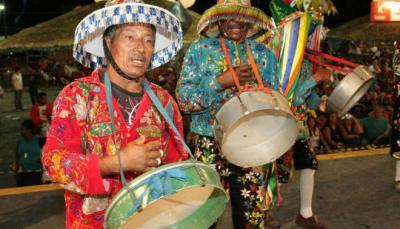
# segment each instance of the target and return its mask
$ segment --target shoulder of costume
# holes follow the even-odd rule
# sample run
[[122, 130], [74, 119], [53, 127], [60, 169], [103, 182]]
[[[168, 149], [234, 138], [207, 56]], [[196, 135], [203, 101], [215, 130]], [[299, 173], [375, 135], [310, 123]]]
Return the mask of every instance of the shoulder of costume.
[[268, 56], [271, 56], [275, 58], [275, 56], [271, 50], [263, 43], [256, 41], [252, 39], [246, 39], [246, 43], [250, 44], [251, 50], [259, 51], [257, 52], [263, 53]]
[[168, 92], [168, 91], [160, 86], [149, 81], [146, 81], [149, 83], [150, 87], [153, 91], [159, 98], [160, 95], [164, 96], [164, 99], [167, 98], [169, 99], [167, 101], [173, 100], [173, 98]]
[[98, 68], [92, 72], [90, 76], [83, 77], [76, 79], [75, 80], [75, 81], [88, 84], [93, 84], [100, 85], [101, 83], [99, 78], [101, 70], [102, 72], [103, 70], [102, 68]]
[[83, 90], [91, 88], [90, 87], [90, 85], [95, 85], [100, 86], [101, 84], [99, 77], [99, 73], [101, 70], [101, 68], [99, 68], [92, 72], [93, 73], [89, 76], [83, 77], [76, 79], [67, 85], [61, 90], [60, 94], [68, 95], [69, 94], [80, 90], [81, 89]]

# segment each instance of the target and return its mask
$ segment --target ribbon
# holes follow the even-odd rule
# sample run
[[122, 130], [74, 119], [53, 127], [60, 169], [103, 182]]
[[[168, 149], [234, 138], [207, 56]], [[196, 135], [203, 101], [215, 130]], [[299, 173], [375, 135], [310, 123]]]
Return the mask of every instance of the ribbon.
[[281, 0], [274, 0], [270, 2], [269, 7], [275, 21], [278, 23], [284, 19], [287, 16], [295, 12], [296, 12], [296, 10], [285, 2]]
[[294, 14], [295, 20], [289, 20], [283, 24], [281, 31], [281, 45], [279, 57], [279, 72], [281, 89], [284, 95], [289, 99], [291, 99], [294, 93], [294, 89], [295, 89], [298, 83], [298, 77], [301, 65], [303, 60], [304, 54], [306, 47], [308, 34], [312, 21], [312, 13], [305, 13], [303, 14]]
[[[140, 183], [138, 186], [146, 185], [148, 190], [150, 190], [150, 195], [152, 199], [158, 199], [163, 196], [171, 195], [175, 191], [172, 187], [171, 183], [173, 179], [179, 180], [185, 182], [187, 179], [186, 173], [181, 169], [175, 168], [177, 169], [172, 169], [161, 172], [153, 175], [148, 179]], [[139, 207], [143, 204], [143, 198], [147, 192], [145, 190], [135, 201], [131, 207], [128, 211], [125, 217], [127, 218], [137, 211]]]
[[[280, 193], [280, 189], [278, 180], [277, 175], [278, 177], [277, 171], [277, 167], [276, 162], [274, 162], [263, 166], [264, 179], [263, 180], [263, 187], [265, 191], [265, 205], [268, 206], [278, 206], [280, 205], [282, 201], [282, 197]], [[265, 182], [268, 181], [268, 183]]]

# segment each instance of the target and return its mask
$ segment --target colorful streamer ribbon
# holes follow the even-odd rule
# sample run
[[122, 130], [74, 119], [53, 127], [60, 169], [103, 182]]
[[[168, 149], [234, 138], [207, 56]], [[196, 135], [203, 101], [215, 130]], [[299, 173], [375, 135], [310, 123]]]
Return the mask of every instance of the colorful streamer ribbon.
[[294, 90], [298, 82], [298, 75], [304, 56], [309, 31], [313, 18], [311, 13], [305, 13], [297, 12], [286, 18], [280, 23], [280, 34], [276, 36], [279, 41], [278, 42], [274, 41], [275, 53], [279, 54], [278, 63], [279, 67], [278, 74], [280, 79], [281, 91], [289, 100], [293, 97]]

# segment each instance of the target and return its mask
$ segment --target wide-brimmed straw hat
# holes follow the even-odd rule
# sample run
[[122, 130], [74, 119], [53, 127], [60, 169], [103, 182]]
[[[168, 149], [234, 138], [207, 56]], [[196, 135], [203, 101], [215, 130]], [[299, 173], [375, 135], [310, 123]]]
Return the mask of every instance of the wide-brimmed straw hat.
[[113, 25], [118, 25], [128, 23], [143, 23], [152, 25], [156, 28], [155, 45], [154, 52], [150, 64], [149, 69], [155, 68], [166, 63], [172, 59], [182, 46], [183, 36], [180, 21], [170, 12], [162, 8], [144, 3], [140, 0], [114, 0], [107, 2], [104, 8], [95, 11], [83, 19], [76, 27], [73, 51], [74, 58], [86, 67], [95, 68], [101, 66], [105, 67], [107, 63], [103, 48], [103, 34], [106, 29]]
[[214, 36], [219, 33], [218, 24], [219, 21], [232, 19], [243, 22], [249, 23], [251, 26], [249, 31], [248, 36], [251, 36], [256, 33], [264, 33], [274, 27], [270, 18], [261, 10], [257, 8], [251, 6], [251, 0], [218, 0], [216, 5], [205, 11], [198, 23], [197, 30], [200, 35], [210, 36]]

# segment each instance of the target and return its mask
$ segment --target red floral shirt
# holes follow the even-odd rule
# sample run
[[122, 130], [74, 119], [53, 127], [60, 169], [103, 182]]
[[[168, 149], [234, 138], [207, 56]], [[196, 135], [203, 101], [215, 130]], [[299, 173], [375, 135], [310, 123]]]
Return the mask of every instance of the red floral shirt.
[[[144, 135], [147, 141], [160, 139], [165, 153], [163, 164], [186, 159], [187, 155], [182, 145], [152, 103], [149, 97], [145, 92], [131, 126], [127, 125], [116, 101], [113, 98], [115, 133], [115, 139], [111, 127], [111, 121], [107, 105], [104, 85], [99, 81], [99, 70], [93, 72], [91, 76], [80, 79], [66, 86], [58, 96], [54, 104], [51, 126], [42, 157], [42, 161], [53, 181], [61, 184], [65, 189], [66, 219], [66, 228], [102, 228], [105, 210], [115, 194], [121, 189], [122, 185], [119, 175], [103, 178], [100, 173], [99, 162], [101, 157], [116, 154], [117, 150], [124, 148], [126, 144], [136, 139], [140, 135]], [[174, 121], [177, 128], [182, 133], [182, 120], [177, 105], [166, 91], [157, 85], [150, 84], [151, 88]], [[128, 181], [138, 174], [126, 173], [125, 175]]]

